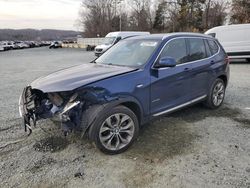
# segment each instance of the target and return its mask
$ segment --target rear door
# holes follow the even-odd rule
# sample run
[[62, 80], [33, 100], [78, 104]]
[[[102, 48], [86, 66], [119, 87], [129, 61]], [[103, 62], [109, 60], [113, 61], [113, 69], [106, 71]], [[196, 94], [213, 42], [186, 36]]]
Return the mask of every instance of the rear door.
[[196, 98], [207, 94], [208, 87], [209, 81], [209, 73], [211, 65], [214, 63], [212, 59], [208, 58], [209, 56], [210, 51], [206, 51], [206, 44], [204, 39], [199, 37], [197, 38], [189, 38], [187, 39], [189, 55], [189, 61], [192, 65], [192, 70], [191, 83], [192, 87], [191, 91], [192, 95], [192, 98]]
[[160, 58], [165, 57], [173, 57], [177, 63], [177, 67], [159, 68], [152, 68], [151, 71], [151, 114], [155, 116], [159, 115], [173, 108], [190, 100], [191, 98], [190, 94], [191, 88], [190, 82], [192, 65], [187, 62], [188, 58], [187, 47], [185, 38], [177, 38], [167, 42], [160, 55], [158, 59], [157, 58], [156, 65]]

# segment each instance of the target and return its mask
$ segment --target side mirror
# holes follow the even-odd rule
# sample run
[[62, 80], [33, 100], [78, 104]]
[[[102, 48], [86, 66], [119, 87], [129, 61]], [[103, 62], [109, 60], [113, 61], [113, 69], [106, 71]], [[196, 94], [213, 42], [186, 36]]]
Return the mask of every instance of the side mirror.
[[119, 37], [117, 37], [114, 44], [118, 43], [118, 42], [122, 39], [120, 35]]
[[156, 67], [158, 68], [167, 67], [174, 67], [178, 64], [177, 63], [174, 58], [166, 56], [167, 57], [164, 57], [160, 58], [159, 62], [158, 62]]

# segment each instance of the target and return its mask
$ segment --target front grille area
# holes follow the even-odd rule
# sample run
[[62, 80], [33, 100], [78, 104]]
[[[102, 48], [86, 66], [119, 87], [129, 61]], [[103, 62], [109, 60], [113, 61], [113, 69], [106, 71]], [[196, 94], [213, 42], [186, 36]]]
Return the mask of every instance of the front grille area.
[[20, 104], [18, 105], [21, 105], [22, 111], [24, 114], [25, 116], [31, 109], [32, 111], [35, 107], [35, 103], [34, 99], [35, 97], [33, 93], [32, 95], [32, 90], [30, 86], [26, 86], [28, 87], [24, 88], [21, 98]]
[[25, 103], [26, 107], [28, 110], [32, 110], [35, 106], [34, 101], [34, 95], [32, 94], [31, 87], [27, 87], [26, 90], [24, 98], [25, 96]]
[[97, 52], [101, 52], [103, 50], [101, 49], [96, 49]]

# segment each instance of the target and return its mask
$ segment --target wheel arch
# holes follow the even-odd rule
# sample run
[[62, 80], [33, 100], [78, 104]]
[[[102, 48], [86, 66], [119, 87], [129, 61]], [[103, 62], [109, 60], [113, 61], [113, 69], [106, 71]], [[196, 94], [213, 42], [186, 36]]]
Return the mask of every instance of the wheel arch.
[[143, 109], [141, 105], [137, 99], [131, 96], [125, 96], [121, 97], [117, 100], [111, 102], [106, 105], [108, 106], [104, 108], [111, 108], [117, 106], [122, 105], [128, 108], [137, 116], [139, 124], [141, 124], [143, 119]]
[[225, 84], [226, 87], [228, 83], [228, 79], [226, 75], [221, 75], [216, 78], [218, 78], [222, 79]]
[[[83, 134], [87, 132], [89, 132], [89, 138], [92, 138], [92, 135], [90, 134], [92, 131], [93, 124], [98, 114], [104, 112], [104, 113], [110, 109], [120, 105], [124, 106], [131, 110], [136, 115], [138, 119], [139, 125], [144, 124], [143, 115], [143, 110], [141, 105], [140, 104], [134, 97], [130, 96], [124, 96], [116, 100], [108, 102], [108, 103], [101, 105], [95, 105], [91, 110], [90, 108], [90, 113], [87, 114], [92, 116], [87, 118], [92, 119], [88, 121], [87, 120], [87, 124], [84, 130]], [[93, 112], [92, 110], [93, 108]], [[93, 115], [94, 113], [94, 117]]]
[[126, 102], [124, 102], [118, 105], [122, 105], [128, 108], [137, 116], [139, 124], [141, 124], [142, 114], [141, 110], [138, 104], [134, 102], [130, 101]]

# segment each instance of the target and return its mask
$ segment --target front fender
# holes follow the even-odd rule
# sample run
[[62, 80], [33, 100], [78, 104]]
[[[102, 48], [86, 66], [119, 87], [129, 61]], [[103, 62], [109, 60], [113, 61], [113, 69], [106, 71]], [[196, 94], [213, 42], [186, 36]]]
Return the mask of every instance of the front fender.
[[[122, 105], [126, 103], [133, 103], [137, 105], [139, 107], [140, 111], [140, 117], [143, 117], [143, 112], [142, 107], [138, 100], [132, 96], [126, 96], [122, 95], [124, 96], [120, 96], [115, 100], [110, 101], [104, 104], [96, 104], [91, 106], [83, 112], [82, 117], [81, 124], [83, 132], [83, 134], [85, 134], [87, 130], [91, 129], [91, 127], [99, 114], [102, 113], [104, 113], [110, 109], [116, 107], [114, 106]], [[144, 123], [140, 121], [139, 123]]]

